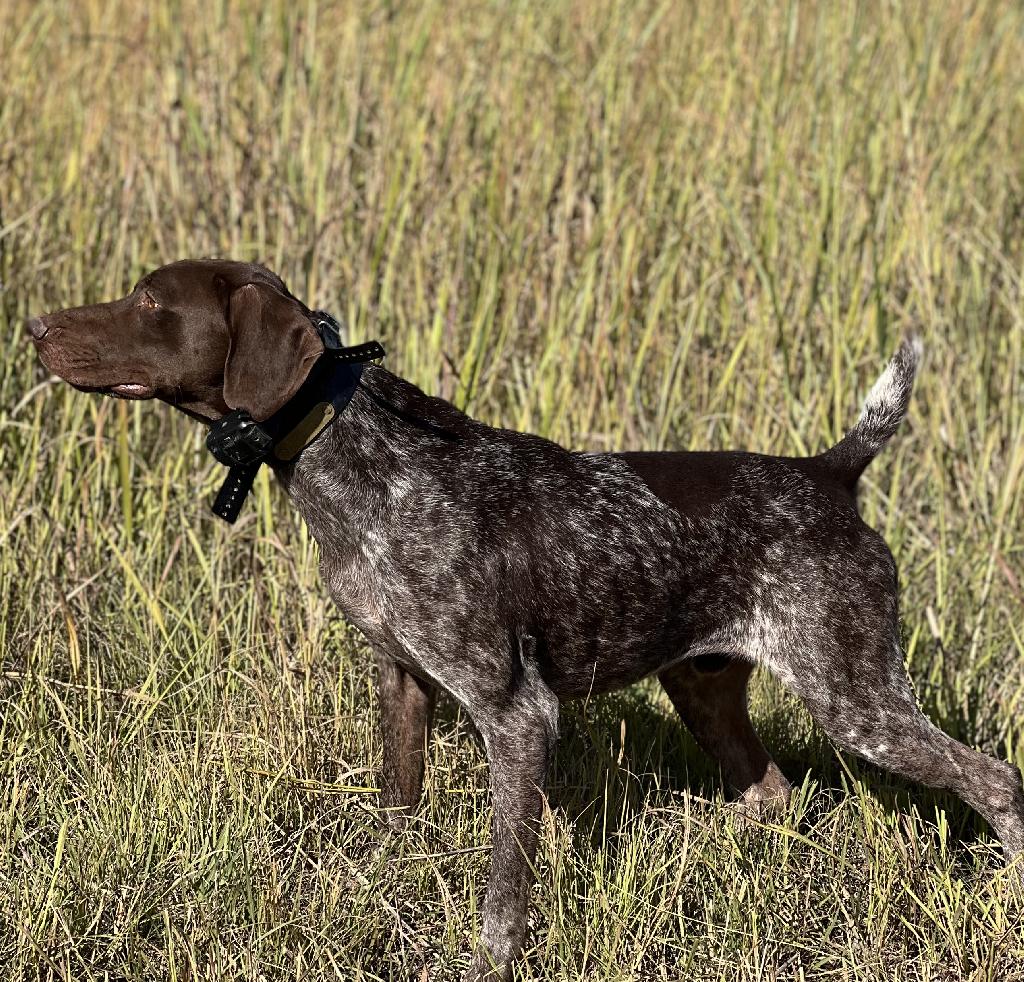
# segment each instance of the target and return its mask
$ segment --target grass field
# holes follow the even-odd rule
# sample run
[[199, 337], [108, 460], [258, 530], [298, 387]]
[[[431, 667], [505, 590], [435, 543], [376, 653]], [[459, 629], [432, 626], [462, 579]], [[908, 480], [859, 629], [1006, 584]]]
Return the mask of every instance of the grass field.
[[[922, 330], [928, 356], [907, 424], [861, 485], [864, 518], [884, 532], [900, 563], [908, 663], [927, 714], [958, 739], [1024, 764], [1024, 8], [996, 2], [821, 4], [590, 2], [259, 3], [6, 0], [0, 7], [0, 969], [5, 979], [121, 980], [454, 979], [465, 965], [486, 873], [489, 811], [485, 757], [466, 720], [452, 705], [441, 709], [420, 817], [404, 837], [384, 833], [372, 788], [379, 747], [367, 649], [325, 601], [312, 542], [265, 474], [238, 526], [226, 528], [207, 511], [219, 477], [198, 426], [164, 406], [106, 401], [49, 381], [20, 334], [25, 315], [118, 295], [141, 271], [178, 257], [216, 255], [267, 261], [302, 298], [345, 315], [354, 340], [382, 336], [392, 368], [482, 418], [589, 448], [742, 448], [781, 453], [818, 452], [840, 435], [904, 329]], [[741, 824], [707, 763], [653, 683], [566, 711], [543, 835], [524, 980], [1008, 980], [1024, 978], [1024, 918], [986, 826], [955, 799], [907, 785], [835, 752], [794, 700], [763, 676], [752, 692], [758, 729], [799, 791], [790, 810], [760, 829]]]

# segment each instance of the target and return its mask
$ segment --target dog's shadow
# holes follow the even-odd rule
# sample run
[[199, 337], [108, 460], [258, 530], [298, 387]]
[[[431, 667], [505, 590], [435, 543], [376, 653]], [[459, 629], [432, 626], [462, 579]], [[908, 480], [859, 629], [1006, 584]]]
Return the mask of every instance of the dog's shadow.
[[[724, 782], [717, 764], [701, 750], [666, 700], [659, 700], [650, 684], [609, 694], [586, 705], [569, 705], [563, 708], [559, 740], [549, 778], [548, 802], [573, 822], [574, 836], [589, 839], [593, 848], [614, 849], [615, 832], [631, 823], [647, 808], [677, 804], [685, 793], [709, 803], [736, 798], [734, 793]], [[799, 820], [799, 832], [813, 836], [814, 817], [838, 807], [851, 796], [851, 775], [861, 778], [868, 793], [889, 817], [908, 815], [912, 806], [926, 823], [935, 823], [938, 810], [944, 811], [951, 844], [964, 849], [989, 833], [983, 820], [956, 796], [909, 782], [872, 765], [847, 756], [841, 761], [823, 733], [811, 724], [796, 700], [775, 698], [755, 716], [755, 726], [763, 742], [793, 786], [799, 786], [809, 777], [816, 786], [816, 806]], [[793, 821], [779, 815], [767, 821]]]
[[[616, 851], [630, 839], [620, 834], [651, 809], [676, 808], [681, 816], [683, 800], [689, 794], [688, 810], [725, 821], [721, 803], [733, 801], [737, 794], [725, 784], [717, 763], [702, 751], [655, 683], [647, 682], [582, 703], [563, 704], [560, 717], [560, 733], [546, 788], [549, 806], [569, 823], [571, 840], [590, 851], [602, 850], [614, 864]], [[841, 759], [822, 731], [812, 724], [801, 703], [768, 678], [755, 681], [753, 720], [758, 735], [786, 777], [798, 789], [805, 781], [813, 786], [813, 807], [764, 816], [764, 823], [795, 824], [794, 829], [814, 841], [816, 821], [849, 802], [856, 791], [853, 778], [859, 779], [868, 795], [896, 825], [915, 809], [923, 822], [935, 826], [940, 811], [945, 813], [947, 840], [958, 865], [971, 866], [967, 847], [993, 835], [984, 821], [954, 794], [927, 788], [848, 755]], [[473, 729], [455, 703], [442, 699], [438, 706], [437, 724], [458, 740], [465, 739]], [[760, 834], [756, 822], [744, 827], [749, 835]], [[960, 720], [961, 727], [970, 730], [970, 720]], [[948, 730], [954, 721], [937, 720]]]

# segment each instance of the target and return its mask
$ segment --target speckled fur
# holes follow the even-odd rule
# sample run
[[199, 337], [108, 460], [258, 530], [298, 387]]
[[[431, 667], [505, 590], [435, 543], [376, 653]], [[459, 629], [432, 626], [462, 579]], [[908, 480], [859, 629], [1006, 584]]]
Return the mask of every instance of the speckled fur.
[[[857, 425], [834, 447], [817, 457], [794, 459], [742, 453], [573, 453], [539, 437], [487, 427], [379, 367], [367, 367], [347, 411], [291, 464], [277, 465], [277, 474], [321, 547], [323, 580], [342, 613], [363, 632], [375, 650], [384, 746], [381, 804], [397, 827], [420, 797], [427, 735], [438, 690], [459, 701], [483, 737], [491, 770], [493, 809], [492, 859], [480, 938], [467, 979], [507, 979], [522, 948], [545, 776], [558, 731], [559, 702], [625, 686], [656, 673], [684, 721], [751, 809], [785, 800], [790, 786], [756, 736], [747, 713], [746, 682], [755, 664], [772, 670], [798, 695], [838, 746], [914, 780], [954, 791], [989, 820], [1010, 859], [1024, 850], [1024, 794], [1017, 769], [963, 746], [934, 727], [918, 709], [899, 648], [896, 564], [882, 539], [858, 515], [854, 492], [859, 475], [895, 432], [906, 413], [921, 350], [907, 340], [871, 391]], [[320, 349], [308, 309], [265, 267], [223, 260], [177, 262], [146, 275], [125, 299], [33, 318], [26, 326], [45, 364], [81, 389], [164, 399], [205, 423], [241, 407], [260, 420], [291, 397]]]
[[[917, 351], [904, 346], [870, 399], [858, 425], [838, 447], [815, 459], [786, 459], [747, 454], [575, 454], [538, 437], [484, 426], [380, 368], [370, 368], [345, 417], [279, 476], [321, 546], [323, 577], [340, 609], [364, 632], [391, 673], [407, 673], [419, 681], [409, 706], [415, 725], [395, 724], [394, 741], [421, 749], [427, 732], [417, 709], [424, 688], [444, 690], [461, 703], [483, 736], [491, 766], [495, 814], [493, 856], [479, 952], [469, 977], [504, 976], [521, 947], [544, 777], [557, 734], [559, 701], [612, 690], [657, 672], [682, 716], [748, 802], [758, 804], [786, 797], [790, 787], [755, 736], [746, 712], [745, 682], [754, 663], [768, 667], [801, 697], [838, 746], [918, 781], [955, 790], [990, 821], [1011, 857], [1024, 847], [1024, 799], [1017, 770], [962, 746], [933, 727], [919, 712], [898, 648], [896, 566], [883, 540], [858, 517], [853, 490], [858, 473], [901, 422], [909, 397]], [[397, 823], [419, 795], [419, 780], [385, 777], [386, 799]], [[420, 775], [422, 754], [406, 757]]]

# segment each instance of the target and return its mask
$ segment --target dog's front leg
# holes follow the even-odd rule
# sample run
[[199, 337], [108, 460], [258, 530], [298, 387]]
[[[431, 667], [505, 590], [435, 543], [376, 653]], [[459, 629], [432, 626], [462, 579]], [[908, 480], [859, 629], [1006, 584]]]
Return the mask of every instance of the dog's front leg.
[[380, 718], [380, 733], [383, 747], [381, 803], [390, 826], [398, 831], [404, 828], [410, 811], [416, 806], [421, 795], [424, 771], [425, 748], [436, 699], [436, 689], [407, 671], [385, 652], [375, 649], [377, 667], [376, 688]]
[[490, 768], [493, 814], [491, 866], [483, 912], [483, 933], [465, 982], [510, 980], [513, 961], [521, 953], [525, 941], [527, 906], [533, 874], [546, 773], [557, 736], [558, 701], [540, 680], [520, 686], [512, 707], [505, 706], [493, 716], [484, 713], [474, 720], [484, 739]]

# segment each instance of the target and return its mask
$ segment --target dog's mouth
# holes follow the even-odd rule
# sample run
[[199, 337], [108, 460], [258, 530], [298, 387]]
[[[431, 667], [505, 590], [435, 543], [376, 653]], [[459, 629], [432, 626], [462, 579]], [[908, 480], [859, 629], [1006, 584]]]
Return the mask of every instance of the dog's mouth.
[[133, 380], [108, 383], [106, 379], [117, 376], [122, 370], [127, 374], [135, 374], [137, 369], [103, 366], [95, 353], [89, 350], [70, 352], [48, 343], [37, 342], [39, 356], [45, 367], [81, 392], [109, 395], [117, 398], [134, 400], [153, 398], [156, 394], [156, 387], [149, 383]]
[[143, 399], [152, 397], [155, 393], [154, 387], [141, 383], [120, 383], [110, 386], [106, 391], [110, 394], [118, 398], [127, 399]]
[[127, 382], [110, 385], [102, 385], [86, 384], [71, 382], [74, 387], [84, 392], [108, 395], [122, 399], [135, 400], [151, 398], [155, 395], [155, 388], [147, 384], [135, 382]]

